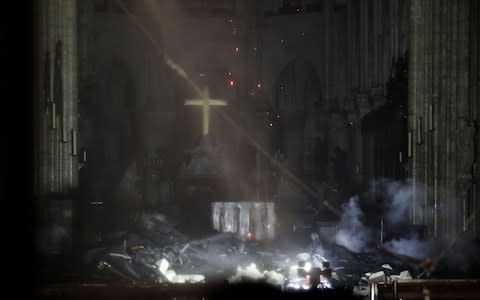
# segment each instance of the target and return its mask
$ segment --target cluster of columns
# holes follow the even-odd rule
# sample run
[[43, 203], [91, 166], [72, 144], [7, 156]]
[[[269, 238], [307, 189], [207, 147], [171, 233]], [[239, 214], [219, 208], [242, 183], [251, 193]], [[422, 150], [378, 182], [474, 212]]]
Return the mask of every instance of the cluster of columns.
[[477, 181], [478, 167], [478, 110], [479, 66], [479, 2], [472, 0], [410, 0], [410, 34], [409, 89], [408, 138], [409, 176], [413, 178], [414, 195], [410, 217], [411, 224], [425, 224], [430, 236], [453, 236], [464, 231], [475, 233], [478, 223], [475, 218], [479, 198]]
[[35, 58], [34, 81], [35, 87], [35, 110], [35, 190], [39, 210], [45, 214], [49, 214], [53, 208], [60, 208], [55, 213], [60, 215], [68, 226], [71, 226], [72, 206], [72, 193], [77, 185], [79, 153], [77, 147], [77, 120], [78, 116], [77, 79], [77, 6], [76, 0], [37, 0], [35, 4], [34, 16], [35, 44], [34, 52]]

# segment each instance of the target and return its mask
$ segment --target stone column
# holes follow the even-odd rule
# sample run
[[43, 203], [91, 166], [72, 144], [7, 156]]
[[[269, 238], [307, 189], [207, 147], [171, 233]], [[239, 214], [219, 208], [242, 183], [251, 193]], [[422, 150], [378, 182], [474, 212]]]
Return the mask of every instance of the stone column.
[[78, 137], [77, 122], [78, 111], [77, 104], [77, 2], [73, 0], [37, 0], [35, 4], [35, 75], [35, 138], [35, 159], [36, 195], [39, 212], [62, 223], [67, 231], [71, 232], [72, 206], [73, 193], [77, 186], [78, 162], [78, 151], [76, 147]]
[[462, 231], [471, 231], [467, 222], [471, 209], [473, 181], [473, 172], [475, 157], [475, 124], [470, 121], [471, 99], [468, 92], [471, 84], [472, 69], [469, 63], [476, 57], [469, 52], [469, 47], [475, 39], [475, 32], [470, 29], [472, 20], [469, 16], [473, 5], [470, 0], [411, 0], [410, 40], [409, 109], [409, 130], [414, 134], [413, 155], [409, 162], [409, 170], [413, 180], [414, 196], [412, 202], [411, 223], [426, 225], [430, 235], [440, 235], [453, 236]]
[[[479, 127], [480, 107], [479, 103], [480, 99], [480, 33], [480, 2], [475, 0], [470, 0], [469, 14], [470, 36], [469, 34], [470, 44], [469, 52], [470, 58], [469, 86], [470, 104], [469, 109], [471, 122], [476, 129], [474, 139], [476, 141], [475, 160], [473, 172], [474, 179], [468, 209], [472, 212], [476, 212], [480, 207], [479, 203], [480, 199], [479, 185], [480, 175], [480, 163], [479, 159], [480, 155], [480, 138]], [[474, 234], [478, 234], [480, 227], [479, 229], [478, 214], [475, 219], [473, 217], [469, 227]]]

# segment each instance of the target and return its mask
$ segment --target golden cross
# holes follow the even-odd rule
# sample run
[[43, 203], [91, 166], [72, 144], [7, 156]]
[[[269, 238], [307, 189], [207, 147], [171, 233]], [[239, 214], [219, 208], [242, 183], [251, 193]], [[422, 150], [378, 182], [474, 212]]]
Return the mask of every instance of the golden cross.
[[186, 100], [185, 105], [186, 106], [202, 106], [203, 116], [203, 135], [207, 135], [209, 130], [209, 106], [225, 106], [227, 105], [226, 101], [218, 99], [210, 99], [208, 89], [203, 93], [202, 99], [196, 99]]

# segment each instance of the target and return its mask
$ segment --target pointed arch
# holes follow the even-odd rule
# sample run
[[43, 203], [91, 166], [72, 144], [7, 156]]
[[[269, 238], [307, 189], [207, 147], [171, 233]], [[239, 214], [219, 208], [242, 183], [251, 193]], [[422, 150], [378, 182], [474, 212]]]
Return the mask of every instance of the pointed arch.
[[[315, 120], [315, 109], [321, 102], [321, 96], [320, 79], [314, 66], [311, 62], [300, 57], [297, 57], [288, 63], [279, 74], [274, 85], [274, 92], [273, 107], [278, 118], [275, 143], [277, 148], [286, 156], [290, 168], [298, 174], [303, 174], [305, 162], [305, 149], [309, 150], [310, 141], [305, 141], [310, 139], [312, 134], [310, 127], [314, 126]], [[305, 147], [306, 142], [308, 147]]]
[[285, 65], [279, 74], [274, 85], [274, 101], [273, 105], [278, 112], [290, 114], [288, 113], [302, 114], [312, 106], [312, 105], [317, 104], [321, 101], [321, 92], [319, 76], [313, 64], [309, 61], [301, 57], [297, 57]]

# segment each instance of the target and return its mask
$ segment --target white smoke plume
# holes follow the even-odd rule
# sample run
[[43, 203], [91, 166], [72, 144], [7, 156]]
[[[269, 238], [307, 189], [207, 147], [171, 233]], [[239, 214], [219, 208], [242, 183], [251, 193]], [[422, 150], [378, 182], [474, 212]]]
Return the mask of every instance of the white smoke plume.
[[343, 212], [341, 218], [341, 223], [339, 224], [336, 239], [337, 244], [341, 245], [354, 252], [362, 252], [368, 250], [368, 245], [371, 240], [370, 230], [363, 224], [363, 213], [358, 204], [359, 200], [359, 196], [354, 196], [346, 203], [342, 207]]
[[411, 206], [413, 194], [413, 188], [409, 182], [405, 183], [394, 181], [388, 181], [386, 187], [385, 199], [387, 202], [387, 211], [385, 215], [386, 219], [392, 224], [397, 224], [402, 222], [408, 217], [408, 213]]
[[395, 253], [415, 258], [422, 259], [427, 257], [431, 255], [431, 251], [432, 247], [431, 242], [419, 240], [418, 238], [410, 238], [412, 239], [404, 238], [396, 239], [386, 242], [384, 246], [391, 251], [395, 252]]
[[[390, 229], [395, 229], [399, 231], [407, 224], [412, 202], [413, 192], [413, 188], [410, 181], [401, 182], [382, 178], [371, 182], [368, 198], [364, 200], [367, 205], [374, 206], [378, 204], [368, 201], [374, 199], [375, 192], [383, 198], [384, 204], [384, 209], [383, 218]], [[336, 239], [337, 244], [341, 245], [354, 252], [368, 251], [370, 245], [380, 236], [374, 233], [379, 232], [380, 228], [367, 226], [364, 219], [365, 215], [359, 204], [360, 199], [358, 195], [349, 199], [349, 201], [342, 206], [342, 214], [340, 223], [337, 230]], [[388, 241], [385, 245], [395, 252], [417, 258], [422, 258], [428, 256], [431, 245], [421, 240], [420, 237], [414, 234], [410, 234]]]

